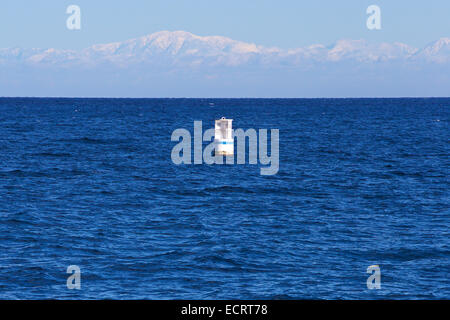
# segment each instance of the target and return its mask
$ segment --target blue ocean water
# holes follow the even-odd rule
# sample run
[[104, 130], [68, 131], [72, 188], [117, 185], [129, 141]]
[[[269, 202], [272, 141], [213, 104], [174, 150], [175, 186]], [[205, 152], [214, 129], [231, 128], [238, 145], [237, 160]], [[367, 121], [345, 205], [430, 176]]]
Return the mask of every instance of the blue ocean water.
[[[0, 106], [0, 299], [7, 299], [390, 299], [450, 299], [450, 220], [449, 143], [450, 99], [39, 99], [1, 98]], [[202, 120], [205, 130], [222, 116], [234, 119], [233, 128], [280, 129], [280, 171], [274, 176], [260, 176], [259, 165], [173, 165], [170, 154], [175, 143], [170, 140], [173, 130], [183, 127], [193, 132], [193, 120]], [[68, 265], [78, 265], [81, 269], [81, 290], [69, 290], [66, 286]], [[376, 264], [381, 268], [381, 290], [367, 290], [367, 267]]]

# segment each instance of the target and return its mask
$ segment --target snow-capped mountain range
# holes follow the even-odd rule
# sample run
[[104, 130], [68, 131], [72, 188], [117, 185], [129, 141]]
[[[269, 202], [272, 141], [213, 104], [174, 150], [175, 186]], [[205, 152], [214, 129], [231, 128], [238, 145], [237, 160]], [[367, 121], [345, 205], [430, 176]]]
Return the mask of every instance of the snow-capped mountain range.
[[141, 97], [319, 97], [404, 96], [450, 96], [450, 38], [442, 38], [420, 49], [401, 43], [376, 43], [364, 40], [340, 40], [329, 46], [318, 44], [292, 49], [284, 49], [257, 45], [219, 36], [200, 36], [182, 31], [162, 31], [142, 37], [121, 42], [94, 45], [82, 50], [40, 49], [24, 49], [20, 48], [0, 49], [0, 96]]
[[442, 38], [421, 49], [414, 48], [402, 43], [373, 43], [363, 40], [341, 40], [330, 46], [318, 44], [300, 48], [286, 50], [273, 47], [265, 47], [220, 36], [200, 36], [184, 31], [161, 31], [142, 37], [121, 42], [94, 45], [83, 50], [35, 49], [26, 49], [14, 48], [0, 49], [0, 65], [8, 65], [23, 64], [33, 66], [64, 66], [79, 65], [94, 66], [100, 64], [111, 64], [123, 67], [135, 64], [144, 64], [162, 66], [167, 65], [181, 67], [194, 68], [200, 66], [237, 66], [250, 65], [273, 66], [298, 66], [322, 63], [352, 62], [363, 63], [376, 63], [393, 61], [416, 62], [439, 64], [450, 64], [450, 38]]

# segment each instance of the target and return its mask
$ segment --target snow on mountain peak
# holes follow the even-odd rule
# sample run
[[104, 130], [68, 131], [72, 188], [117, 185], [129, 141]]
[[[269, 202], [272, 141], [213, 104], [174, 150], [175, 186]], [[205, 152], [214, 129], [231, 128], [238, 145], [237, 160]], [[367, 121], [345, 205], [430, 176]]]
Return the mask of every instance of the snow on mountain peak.
[[415, 57], [417, 59], [421, 59], [429, 62], [442, 63], [450, 63], [450, 38], [443, 37], [436, 41], [430, 44], [426, 47], [418, 52]]
[[365, 40], [340, 40], [332, 47], [328, 53], [328, 59], [331, 61], [339, 61], [345, 59], [353, 59], [359, 61], [384, 61], [396, 59], [408, 58], [418, 50], [405, 44], [397, 42], [393, 43], [370, 43]]
[[441, 38], [424, 49], [425, 50], [430, 54], [436, 54], [438, 53], [442, 50], [448, 50], [450, 46], [450, 38]]
[[450, 38], [442, 38], [421, 50], [416, 49], [402, 43], [374, 43], [363, 40], [352, 40], [348, 39], [340, 40], [330, 47], [319, 44], [293, 49], [269, 48], [220, 36], [200, 36], [184, 31], [160, 31], [145, 36], [124, 41], [104, 44], [97, 44], [80, 51], [49, 49], [0, 49], [0, 60], [3, 64], [9, 61], [22, 61], [35, 64], [43, 63], [59, 65], [66, 63], [77, 63], [86, 64], [90, 66], [105, 62], [126, 66], [136, 63], [141, 63], [158, 65], [167, 64], [174, 66], [224, 65], [235, 66], [250, 63], [258, 63], [266, 65], [290, 65], [294, 66], [312, 62], [317, 63], [332, 63], [342, 61], [354, 61], [362, 63], [379, 62], [394, 60], [422, 59], [424, 61], [435, 63], [445, 63], [450, 61]]

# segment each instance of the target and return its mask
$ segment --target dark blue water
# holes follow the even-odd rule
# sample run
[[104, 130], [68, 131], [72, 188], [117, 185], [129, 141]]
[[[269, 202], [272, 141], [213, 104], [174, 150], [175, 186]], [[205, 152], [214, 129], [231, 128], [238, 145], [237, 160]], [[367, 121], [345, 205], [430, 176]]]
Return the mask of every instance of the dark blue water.
[[[0, 99], [0, 299], [76, 298], [215, 299], [375, 299], [450, 298], [450, 220], [449, 143], [450, 99], [386, 99], [294, 100], [149, 99]], [[203, 120], [205, 129], [222, 116], [234, 119], [234, 128], [276, 128], [280, 130], [280, 172], [273, 176], [261, 176], [258, 165], [173, 165], [170, 155], [175, 143], [170, 140], [173, 129], [184, 128], [193, 131], [193, 120]], [[381, 290], [368, 290], [366, 268], [376, 263], [381, 267]], [[81, 290], [68, 290], [66, 269], [70, 264], [81, 267]]]

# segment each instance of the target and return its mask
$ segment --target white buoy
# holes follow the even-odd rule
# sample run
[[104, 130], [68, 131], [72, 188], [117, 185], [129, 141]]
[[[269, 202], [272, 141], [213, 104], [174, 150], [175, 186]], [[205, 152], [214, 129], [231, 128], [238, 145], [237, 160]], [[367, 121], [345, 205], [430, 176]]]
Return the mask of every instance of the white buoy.
[[227, 156], [234, 155], [234, 142], [232, 126], [232, 119], [227, 119], [223, 117], [219, 120], [215, 120], [215, 151], [216, 155], [223, 155]]

